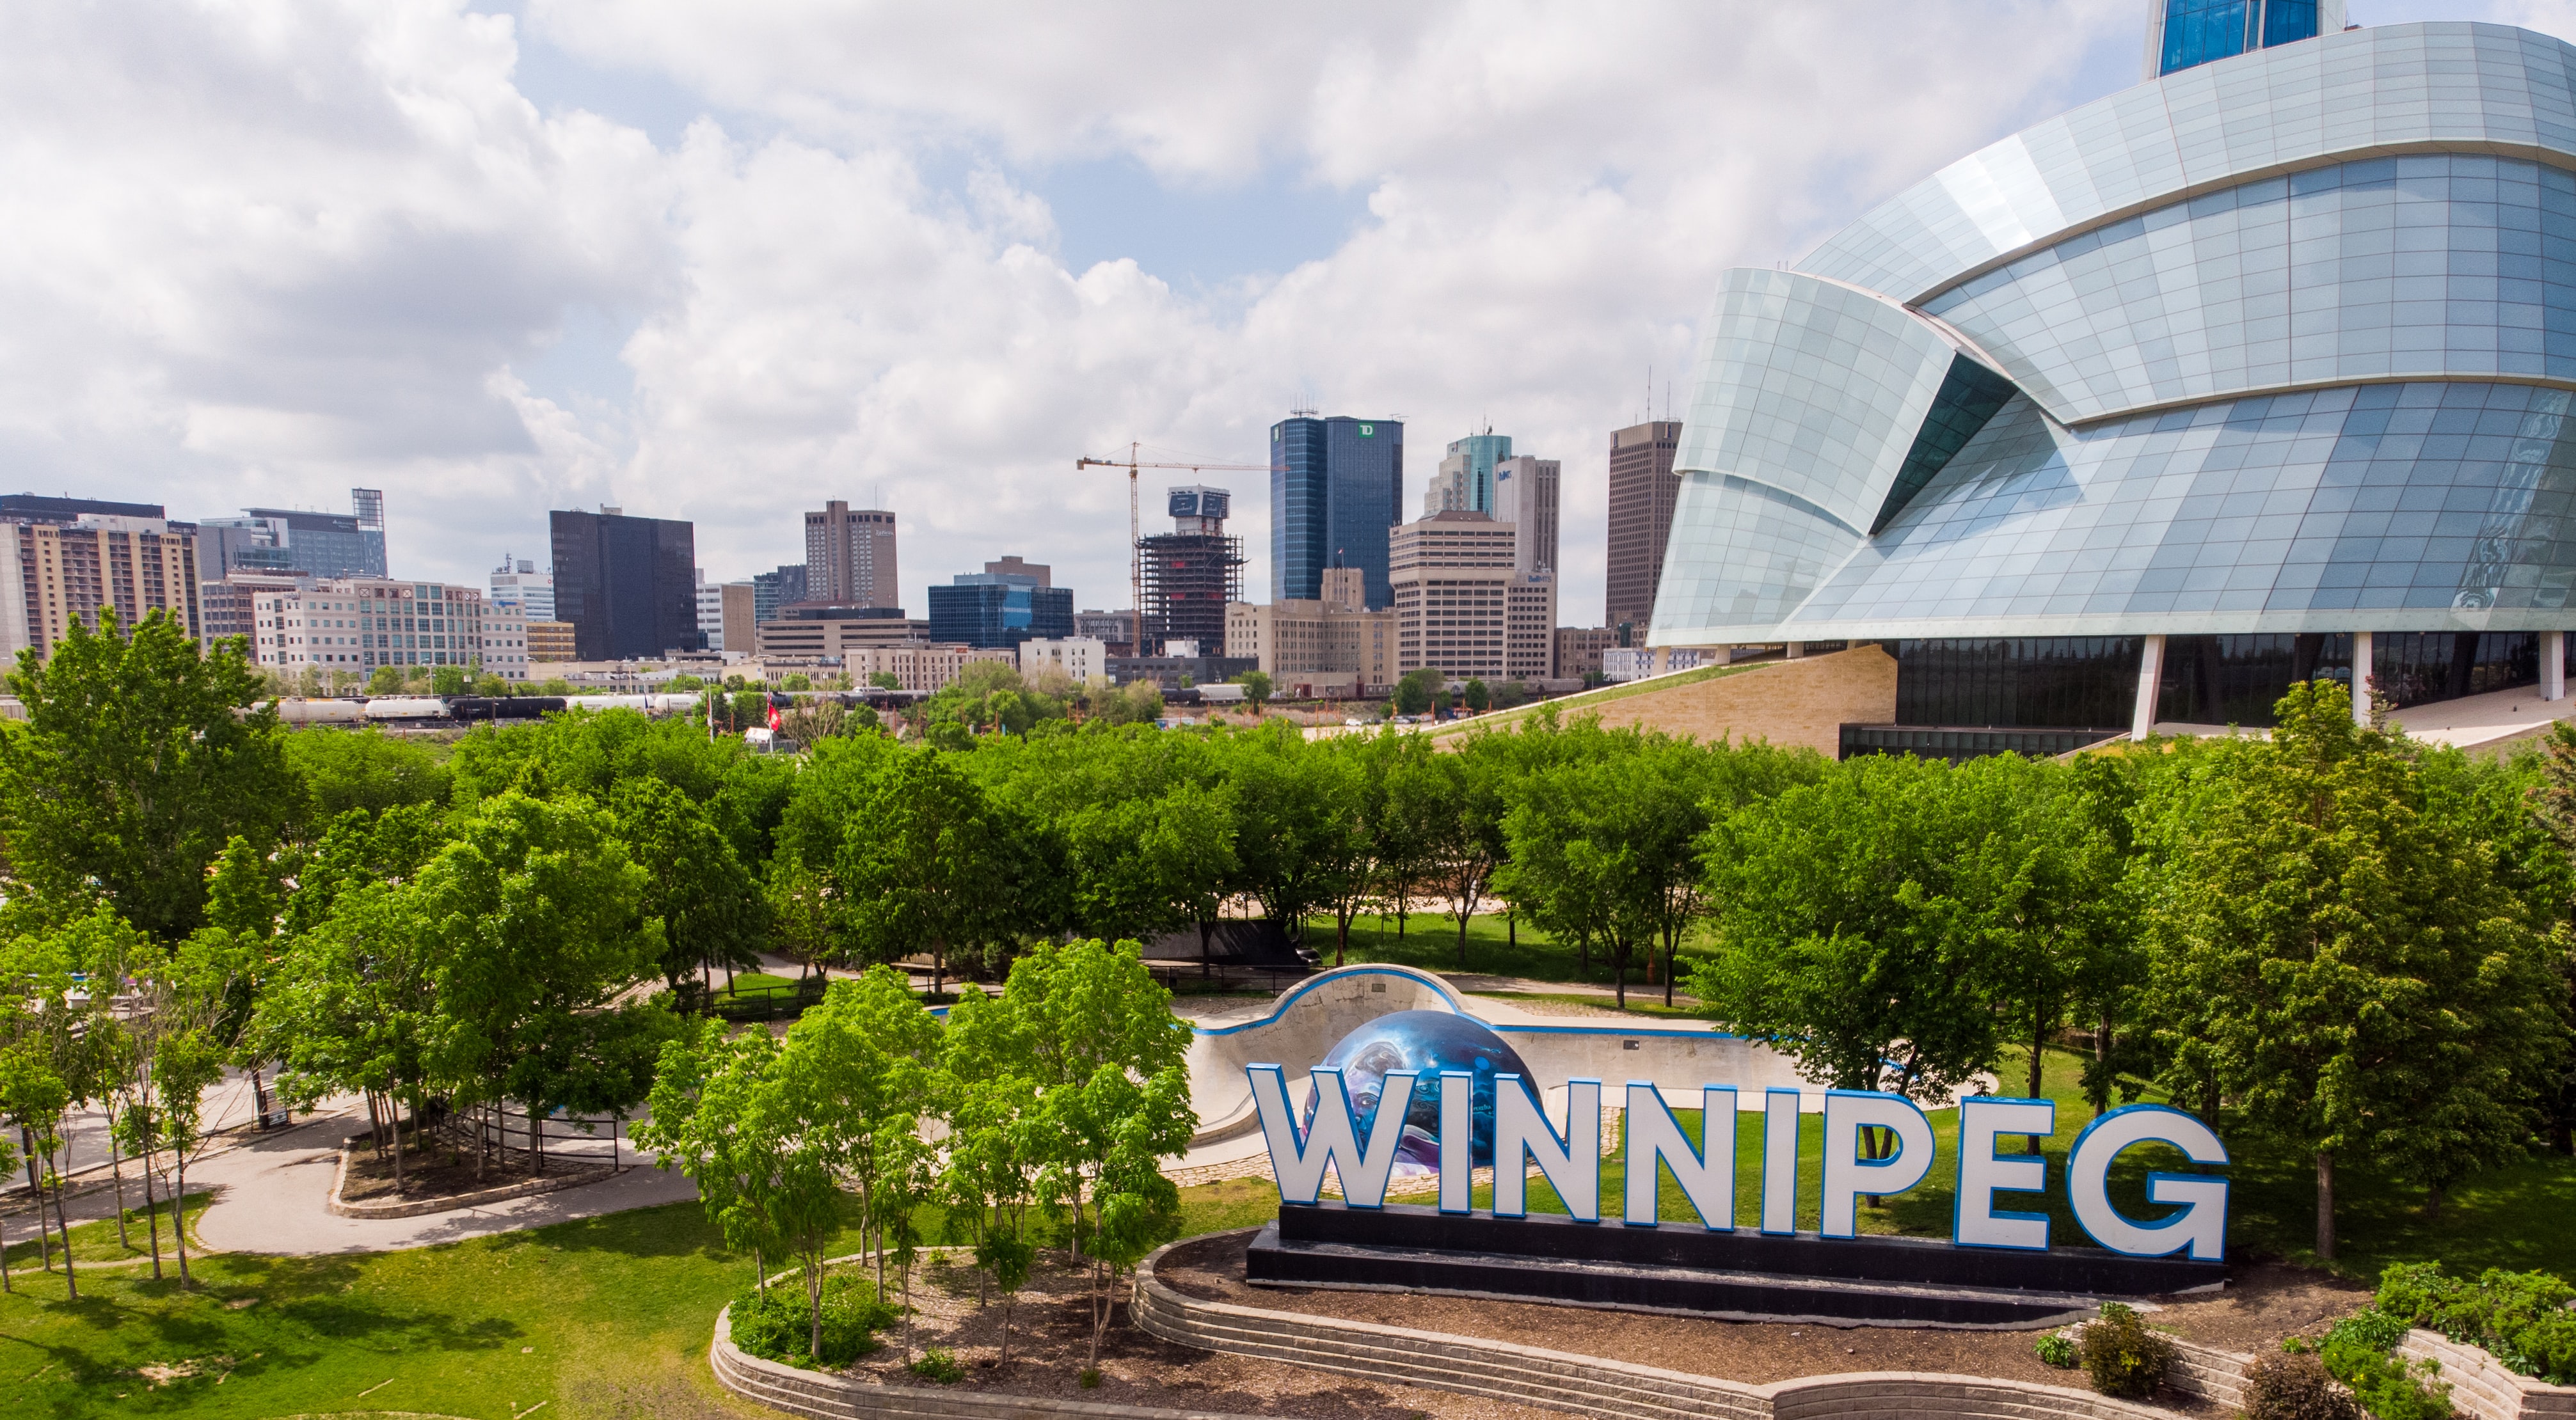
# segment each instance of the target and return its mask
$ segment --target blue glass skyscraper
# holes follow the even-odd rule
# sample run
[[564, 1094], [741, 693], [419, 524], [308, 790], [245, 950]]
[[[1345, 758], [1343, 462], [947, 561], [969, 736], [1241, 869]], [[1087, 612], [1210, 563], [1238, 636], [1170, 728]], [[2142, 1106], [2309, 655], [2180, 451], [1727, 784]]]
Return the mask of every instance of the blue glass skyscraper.
[[2151, 79], [2251, 51], [2317, 37], [2323, 31], [2341, 31], [2344, 21], [2344, 0], [2151, 0], [2146, 75]]
[[1271, 591], [1273, 600], [1320, 599], [1322, 571], [1335, 565], [1363, 570], [1367, 607], [1380, 610], [1392, 604], [1389, 568], [1391, 528], [1403, 520], [1403, 427], [1400, 422], [1299, 414], [1273, 425], [1271, 451]]

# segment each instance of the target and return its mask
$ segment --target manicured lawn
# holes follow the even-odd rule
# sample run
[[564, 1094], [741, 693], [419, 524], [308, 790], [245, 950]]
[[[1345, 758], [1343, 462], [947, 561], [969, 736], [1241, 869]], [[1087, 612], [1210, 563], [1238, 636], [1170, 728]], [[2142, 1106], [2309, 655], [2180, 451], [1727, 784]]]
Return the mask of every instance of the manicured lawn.
[[[773, 1415], [721, 1394], [703, 1361], [715, 1311], [752, 1280], [752, 1260], [725, 1250], [697, 1204], [689, 1202], [413, 1251], [309, 1258], [215, 1255], [191, 1260], [200, 1288], [190, 1294], [129, 1267], [83, 1274], [81, 1302], [67, 1302], [59, 1273], [12, 1273], [20, 1291], [0, 1299], [0, 1416], [158, 1415], [263, 1417], [356, 1410], [413, 1411], [501, 1420], [547, 1401], [546, 1416]], [[1188, 1232], [1248, 1225], [1275, 1213], [1275, 1191], [1264, 1181], [1238, 1181], [1184, 1192]], [[193, 1362], [200, 1374], [154, 1386], [141, 1368]], [[845, 1233], [835, 1251], [859, 1251], [859, 1239]]]
[[713, 998], [718, 1001], [741, 997], [757, 997], [773, 992], [793, 991], [797, 983], [793, 979], [766, 972], [747, 971], [734, 974], [730, 988], [720, 983], [713, 988]]
[[[1611, 969], [1597, 958], [1586, 968], [1573, 947], [1556, 944], [1524, 921], [1515, 926], [1499, 913], [1475, 915], [1469, 921], [1462, 965], [1455, 919], [1443, 913], [1415, 911], [1400, 921], [1394, 914], [1360, 916], [1354, 920], [1343, 964], [1392, 963], [1440, 973], [1455, 972], [1509, 976], [1549, 982], [1581, 982], [1605, 986], [1612, 985]], [[1304, 940], [1327, 968], [1334, 964], [1337, 934], [1334, 918], [1323, 916], [1308, 919]], [[1662, 986], [1646, 987], [1643, 960], [1631, 964], [1628, 985], [1632, 1000], [1645, 993], [1661, 1000]], [[1679, 967], [1687, 979], [1692, 959], [1687, 942]]]

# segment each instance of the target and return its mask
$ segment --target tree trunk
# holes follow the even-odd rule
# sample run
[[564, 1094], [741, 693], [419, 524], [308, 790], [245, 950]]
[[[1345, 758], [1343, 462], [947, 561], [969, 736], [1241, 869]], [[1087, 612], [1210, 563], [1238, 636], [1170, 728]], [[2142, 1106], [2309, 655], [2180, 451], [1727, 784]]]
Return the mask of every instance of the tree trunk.
[[[2096, 1063], [2106, 1062], [2109, 1058], [2113, 1043], [2111, 1022], [2106, 1008], [2100, 1015], [2094, 1037]], [[2103, 1082], [2103, 1094], [2095, 1103], [2094, 1117], [2098, 1119], [2106, 1112], [2109, 1092], [2116, 1082], [2105, 1078]]]
[[1007, 1370], [1010, 1339], [1010, 1325], [1012, 1294], [1004, 1293], [1002, 1300], [1002, 1322], [1000, 1347], [997, 1362], [997, 1371]]
[[149, 1148], [147, 1135], [147, 1147], [143, 1158], [146, 1211], [150, 1240], [154, 1281], [163, 1280], [158, 1220], [157, 1202], [154, 1191], [154, 1173], [153, 1150]]
[[2428, 1221], [2439, 1222], [2444, 1198], [2444, 1187], [2437, 1183], [2429, 1186], [2426, 1205]]
[[6, 1258], [5, 1218], [0, 1218], [0, 1293], [14, 1293], [14, 1287], [11, 1281]]
[[1516, 912], [1507, 913], [1507, 937], [1509, 945], [1516, 947], [1517, 943], [1516, 928]]
[[121, 1149], [115, 1137], [114, 1116], [110, 1114], [109, 1139], [111, 1150], [111, 1163], [117, 1214], [117, 1227], [120, 1251], [131, 1251], [126, 1218], [126, 1211], [121, 1168]]
[[[388, 1113], [391, 1117], [389, 1131], [392, 1136], [394, 1168], [397, 1195], [402, 1196], [407, 1190], [401, 1129], [402, 1122], [400, 1109], [394, 1108], [395, 1101], [388, 1099]], [[415, 1130], [417, 1116], [415, 1111]]]
[[34, 1147], [32, 1132], [22, 1124], [20, 1129], [21, 1137], [21, 1153], [25, 1163], [30, 1198], [35, 1200], [41, 1266], [46, 1272], [51, 1272], [51, 1233], [43, 1214], [43, 1195], [38, 1168], [38, 1154]]
[[1664, 945], [1664, 988], [1664, 1004], [1668, 1010], [1674, 1006], [1674, 983], [1677, 934], [1667, 936]]
[[2320, 1261], [2331, 1262], [2335, 1259], [2334, 1176], [2334, 1153], [2330, 1150], [2319, 1150], [2316, 1155], [2316, 1251]]
[[1458, 919], [1458, 928], [1457, 945], [1459, 971], [1464, 972], [1467, 967], [1467, 937], [1469, 912], [1460, 912]]
[[2043, 1081], [2043, 1047], [2046, 1033], [2044, 1024], [2035, 1017], [2033, 1024], [2034, 1028], [2029, 1061], [2027, 1098], [2037, 1099], [2042, 1097]]
[[[65, 1202], [64, 1175], [53, 1168], [49, 1157], [47, 1170], [53, 1174], [56, 1220], [61, 1232], [65, 1255], [64, 1272], [69, 1300], [79, 1301], [72, 1248]], [[64, 1163], [68, 1163], [68, 1146], [66, 1146]], [[38, 1205], [40, 1212], [43, 1200], [39, 1197]]]
[[192, 1285], [187, 1258], [185, 1236], [185, 1150], [174, 1147], [174, 1167], [176, 1182], [172, 1203], [174, 1244], [180, 1275], [180, 1284], [183, 1290]]
[[1349, 918], [1337, 912], [1337, 933], [1335, 963], [1337, 969], [1344, 965], [1349, 936]]
[[822, 1270], [818, 1259], [806, 1267], [810, 1330], [809, 1356], [819, 1367], [822, 1363], [820, 1352], [820, 1297], [822, 1285]]
[[1612, 958], [1617, 1009], [1624, 1012], [1625, 1008], [1625, 977], [1628, 953], [1622, 950], [1615, 953]]

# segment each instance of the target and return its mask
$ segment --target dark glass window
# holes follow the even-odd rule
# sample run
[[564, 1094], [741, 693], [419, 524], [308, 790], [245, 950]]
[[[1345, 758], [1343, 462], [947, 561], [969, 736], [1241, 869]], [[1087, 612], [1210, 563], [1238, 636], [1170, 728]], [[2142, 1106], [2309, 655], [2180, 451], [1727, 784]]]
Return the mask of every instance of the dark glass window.
[[2156, 719], [2187, 724], [2268, 727], [2274, 723], [2274, 707], [2292, 683], [2320, 678], [2350, 683], [2353, 639], [2347, 633], [2323, 634], [2264, 634], [2167, 637]]
[[2242, 53], [2246, 47], [2249, 0], [2166, 0], [2160, 73], [2167, 74]]
[[2142, 645], [2137, 637], [1981, 638], [1898, 640], [1888, 644], [1898, 664], [1897, 723], [1904, 726], [2092, 728], [2127, 727], [2132, 717]]
[[2277, 45], [2316, 37], [2319, 32], [2319, 12], [2316, 0], [2265, 0], [2262, 18], [2261, 46], [2267, 48]]
[[1881, 531], [2000, 409], [2015, 390], [2011, 382], [1962, 354], [1955, 357], [1870, 530], [1873, 535]]
[[2373, 636], [2372, 686], [2395, 709], [2539, 683], [2539, 636], [2533, 632], [2502, 633], [2378, 633]]

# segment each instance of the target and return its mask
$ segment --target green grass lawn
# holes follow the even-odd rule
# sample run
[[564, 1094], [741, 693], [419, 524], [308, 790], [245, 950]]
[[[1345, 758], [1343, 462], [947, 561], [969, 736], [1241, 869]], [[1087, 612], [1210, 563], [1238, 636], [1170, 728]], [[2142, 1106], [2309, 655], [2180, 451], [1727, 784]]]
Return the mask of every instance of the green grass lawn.
[[[1612, 970], [1597, 958], [1585, 967], [1574, 948], [1554, 943], [1526, 922], [1514, 924], [1498, 913], [1470, 917], [1462, 965], [1456, 919], [1443, 913], [1415, 911], [1400, 920], [1395, 914], [1361, 916], [1354, 919], [1342, 964], [1392, 963], [1430, 971], [1511, 976], [1546, 982], [1575, 982], [1611, 986]], [[1308, 918], [1303, 941], [1329, 969], [1336, 959], [1337, 926], [1332, 916]], [[1648, 993], [1660, 1002], [1662, 986], [1646, 987], [1643, 960], [1631, 964], [1628, 983], [1631, 1000]], [[1686, 979], [1693, 961], [1687, 941], [1679, 966]]]
[[[0, 1416], [61, 1417], [185, 1414], [210, 1417], [261, 1417], [360, 1410], [411, 1411], [502, 1420], [547, 1401], [546, 1416], [773, 1415], [721, 1393], [703, 1361], [715, 1312], [752, 1281], [752, 1260], [725, 1249], [698, 1204], [686, 1202], [413, 1251], [301, 1258], [221, 1253], [191, 1260], [199, 1289], [186, 1293], [131, 1266], [82, 1274], [80, 1303], [67, 1302], [60, 1273], [12, 1272], [18, 1291], [0, 1299]], [[1245, 1180], [1184, 1191], [1187, 1232], [1252, 1225], [1276, 1212], [1276, 1191], [1265, 1181]], [[188, 1362], [201, 1374], [154, 1386], [141, 1369]], [[834, 1251], [860, 1251], [860, 1239], [845, 1233]]]
[[797, 984], [795, 979], [765, 972], [747, 971], [735, 973], [729, 986], [718, 984], [712, 990], [713, 999], [720, 1001], [742, 997], [757, 997], [773, 992], [793, 990]]
[[1444, 725], [1431, 732], [1436, 739], [1483, 729], [1511, 728], [1553, 706], [1561, 718], [1569, 720], [1618, 700], [1754, 670], [1759, 663], [1738, 666], [1708, 666], [1642, 681], [1609, 685], [1563, 697], [1481, 715], [1453, 725]]

